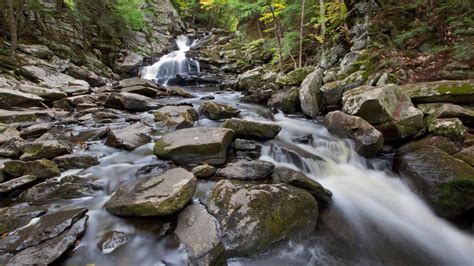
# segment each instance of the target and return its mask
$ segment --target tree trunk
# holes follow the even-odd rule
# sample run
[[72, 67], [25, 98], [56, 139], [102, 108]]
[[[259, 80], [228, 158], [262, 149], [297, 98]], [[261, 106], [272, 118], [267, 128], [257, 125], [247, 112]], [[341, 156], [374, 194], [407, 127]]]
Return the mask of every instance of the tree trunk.
[[13, 0], [7, 0], [7, 9], [9, 25], [10, 29], [11, 43], [10, 47], [12, 54], [13, 55], [14, 55], [18, 45], [17, 25], [14, 12], [13, 4]]
[[305, 4], [305, 0], [301, 0], [301, 12], [300, 27], [300, 31], [299, 50], [299, 54], [298, 63], [298, 67], [302, 68], [302, 63], [303, 45], [304, 25], [304, 20]]
[[325, 13], [324, 0], [320, 0], [320, 22], [321, 28], [320, 26], [321, 31], [321, 35], [324, 35], [326, 30], [325, 15]]
[[283, 63], [282, 46], [280, 30], [279, 24], [276, 17], [273, 6], [270, 0], [267, 3], [270, 9], [272, 14], [272, 18], [274, 22], [275, 28], [275, 35], [277, 40], [279, 57], [280, 70], [283, 70]]

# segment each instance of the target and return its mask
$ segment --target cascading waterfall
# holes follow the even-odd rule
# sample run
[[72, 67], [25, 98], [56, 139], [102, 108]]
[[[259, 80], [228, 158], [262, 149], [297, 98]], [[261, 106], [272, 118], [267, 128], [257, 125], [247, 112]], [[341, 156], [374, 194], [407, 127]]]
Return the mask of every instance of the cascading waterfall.
[[191, 43], [187, 36], [181, 35], [176, 38], [176, 43], [179, 49], [161, 57], [159, 61], [150, 66], [143, 67], [142, 72], [142, 78], [152, 80], [160, 84], [166, 85], [170, 79], [175, 79], [179, 75], [185, 75], [191, 73], [200, 73], [200, 67], [199, 62], [191, 58], [187, 58], [186, 53], [198, 42], [195, 40]]

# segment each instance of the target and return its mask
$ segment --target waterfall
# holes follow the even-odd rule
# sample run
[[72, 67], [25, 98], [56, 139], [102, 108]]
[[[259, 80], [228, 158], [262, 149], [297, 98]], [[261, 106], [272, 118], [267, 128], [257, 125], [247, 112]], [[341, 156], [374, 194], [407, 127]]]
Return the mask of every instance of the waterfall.
[[150, 66], [143, 67], [142, 72], [142, 78], [152, 80], [160, 84], [166, 85], [171, 79], [175, 79], [179, 76], [185, 75], [193, 73], [199, 73], [200, 69], [199, 62], [190, 58], [187, 58], [186, 53], [198, 42], [195, 40], [191, 43], [187, 36], [183, 35], [177, 36], [176, 42], [178, 50], [170, 53], [161, 57], [159, 61]]

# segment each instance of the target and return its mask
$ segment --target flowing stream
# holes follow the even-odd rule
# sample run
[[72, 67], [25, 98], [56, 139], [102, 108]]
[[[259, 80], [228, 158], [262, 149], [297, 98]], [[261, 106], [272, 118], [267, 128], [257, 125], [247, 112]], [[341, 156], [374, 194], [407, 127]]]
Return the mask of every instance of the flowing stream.
[[[359, 156], [354, 150], [352, 142], [332, 136], [321, 123], [296, 116], [287, 116], [281, 113], [274, 113], [266, 107], [238, 102], [242, 93], [216, 91], [211, 87], [202, 86], [185, 88], [198, 97], [191, 99], [165, 99], [166, 103], [192, 103], [197, 110], [204, 96], [213, 96], [215, 101], [233, 106], [241, 110], [241, 118], [278, 124], [283, 128], [275, 140], [260, 143], [263, 147], [261, 159], [302, 171], [333, 192], [332, 204], [326, 210], [322, 210], [317, 232], [302, 242], [284, 242], [256, 258], [234, 258], [227, 261], [232, 265], [301, 265], [314, 264], [333, 265], [337, 264], [376, 265], [473, 265], [474, 238], [436, 216], [429, 208], [400, 178], [390, 171], [390, 161], [382, 157], [369, 160]], [[92, 196], [69, 201], [67, 206], [83, 206], [89, 208], [88, 230], [74, 251], [60, 263], [68, 265], [80, 265], [88, 263], [99, 265], [186, 265], [186, 252], [173, 235], [176, 217], [156, 218], [119, 218], [108, 213], [102, 206], [120, 185], [133, 185], [141, 177], [140, 173], [160, 172], [166, 162], [156, 158], [152, 153], [153, 141], [133, 151], [123, 151], [105, 146], [102, 141], [90, 142], [89, 150], [75, 152], [92, 154], [100, 156], [100, 164], [83, 170], [71, 171], [62, 175], [74, 173], [94, 180], [105, 188]], [[190, 47], [186, 39], [181, 36], [178, 40], [179, 50], [163, 57], [160, 61], [146, 69], [145, 77], [166, 84], [166, 80], [177, 74], [193, 71], [190, 62], [198, 63], [187, 59], [185, 53]], [[110, 254], [103, 254], [96, 246], [102, 235], [111, 230], [122, 231], [128, 235], [130, 241]], [[194, 199], [205, 202], [209, 190], [215, 181], [200, 180]], [[154, 126], [159, 135], [168, 131], [154, 124], [152, 112], [137, 114], [143, 122]], [[202, 116], [195, 126], [213, 127], [220, 126], [222, 122], [211, 121]], [[88, 126], [71, 128], [74, 134], [86, 131]], [[302, 143], [296, 140], [303, 137], [310, 141]], [[333, 233], [339, 237], [333, 242]], [[336, 220], [322, 220], [331, 217]]]

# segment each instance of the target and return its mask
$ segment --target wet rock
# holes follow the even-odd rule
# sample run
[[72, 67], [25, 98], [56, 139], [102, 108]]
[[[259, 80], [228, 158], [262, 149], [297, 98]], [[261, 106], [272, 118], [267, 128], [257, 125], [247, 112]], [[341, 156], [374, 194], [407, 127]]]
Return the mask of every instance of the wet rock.
[[21, 148], [24, 154], [19, 158], [22, 160], [31, 160], [44, 159], [42, 158], [48, 159], [52, 159], [56, 157], [62, 155], [71, 153], [70, 147], [62, 142], [57, 140], [43, 140], [45, 141], [26, 142]]
[[408, 152], [399, 153], [396, 157], [394, 163], [394, 170], [403, 177], [411, 181], [421, 195], [435, 211], [439, 215], [446, 218], [455, 218], [469, 211], [474, 205], [474, 168], [465, 162], [454, 157], [434, 147], [426, 146], [422, 146]]
[[314, 71], [314, 67], [313, 66], [309, 66], [309, 67], [298, 68], [281, 77], [276, 80], [276, 83], [282, 86], [300, 86], [303, 81], [308, 75], [309, 74]]
[[132, 78], [124, 79], [120, 80], [120, 81], [117, 87], [117, 88], [122, 89], [120, 88], [136, 87], [134, 86], [147, 87], [157, 89], [159, 89], [159, 86], [151, 81], [149, 80], [136, 77]]
[[112, 232], [107, 232], [102, 238], [98, 244], [98, 248], [102, 251], [103, 254], [107, 254], [112, 252], [119, 247], [125, 244], [128, 240], [128, 238], [126, 234], [122, 232], [116, 231], [110, 231]]
[[185, 98], [192, 98], [196, 97], [192, 94], [186, 91], [184, 88], [180, 87], [172, 86], [174, 87], [167, 87], [165, 92], [172, 95], [177, 96], [179, 96]]
[[385, 141], [391, 141], [403, 139], [416, 134], [424, 128], [423, 119], [423, 113], [414, 107], [408, 96], [399, 89], [396, 85], [391, 84], [382, 87], [362, 86], [352, 90], [348, 91], [343, 94], [343, 111], [348, 114], [360, 117], [376, 127], [384, 136]]
[[299, 93], [299, 89], [298, 87], [294, 87], [290, 89], [285, 91], [280, 91], [276, 93], [274, 93], [267, 103], [268, 106], [280, 109], [280, 110], [286, 114], [291, 114], [299, 112], [301, 110], [300, 106]]
[[216, 173], [217, 169], [213, 166], [212, 165], [204, 164], [205, 165], [200, 165], [195, 167], [192, 169], [192, 173], [198, 178], [207, 178], [212, 176]]
[[321, 99], [321, 94], [320, 89], [322, 85], [323, 79], [323, 71], [321, 68], [317, 68], [314, 72], [310, 73], [304, 80], [301, 85], [299, 93], [299, 97], [302, 111], [307, 115], [314, 118], [318, 115], [320, 111]]
[[314, 232], [318, 215], [318, 204], [312, 195], [307, 191], [284, 184], [239, 184], [226, 180], [222, 180], [217, 183], [211, 191], [208, 203], [208, 211], [218, 220], [221, 227], [222, 239], [228, 256], [251, 256], [264, 251], [273, 244], [286, 239], [298, 239]]
[[332, 196], [332, 192], [324, 188], [321, 184], [314, 180], [306, 176], [306, 175], [299, 171], [284, 167], [278, 167], [273, 171], [272, 178], [274, 183], [284, 183], [296, 187], [301, 188], [307, 191], [312, 194], [319, 204], [327, 205], [330, 201]]
[[0, 88], [0, 104], [2, 108], [21, 107], [30, 107], [39, 106], [40, 103], [44, 101], [44, 99], [40, 97], [33, 94], [20, 92], [15, 90], [9, 89]]
[[47, 102], [53, 102], [67, 97], [67, 94], [57, 89], [47, 88], [42, 87], [38, 86], [25, 84], [22, 84], [18, 86], [18, 90], [22, 92], [39, 96]]
[[227, 150], [233, 138], [234, 134], [232, 130], [223, 128], [208, 128], [196, 127], [198, 128], [181, 129], [164, 135], [155, 143], [154, 152], [158, 157], [172, 160], [180, 164], [198, 164], [206, 162], [212, 165], [216, 165], [223, 164], [226, 160]]
[[20, 134], [17, 130], [17, 129], [11, 126], [4, 124], [0, 124], [0, 144], [4, 144], [2, 143], [13, 141], [11, 140], [16, 139], [20, 138]]
[[64, 113], [47, 110], [36, 110], [14, 111], [0, 110], [0, 123], [10, 124], [13, 123], [31, 123], [50, 122], [54, 118]]
[[462, 160], [466, 162], [470, 165], [474, 167], [474, 146], [471, 146], [471, 147], [464, 149], [454, 155], [454, 157], [455, 157]]
[[2, 239], [0, 243], [1, 249], [5, 249], [9, 251], [20, 251], [8, 260], [8, 264], [16, 265], [21, 264], [49, 264], [56, 260], [65, 252], [74, 245], [81, 235], [85, 232], [88, 216], [85, 215], [88, 209], [73, 209], [75, 210], [60, 211], [55, 213], [42, 216], [37, 223], [24, 228], [7, 237]]
[[151, 128], [141, 123], [137, 123], [121, 129], [110, 129], [105, 144], [113, 147], [120, 148], [128, 150], [132, 150], [147, 143], [151, 141], [151, 138], [147, 135], [151, 133]]
[[217, 175], [232, 179], [249, 180], [257, 179], [261, 179], [269, 177], [272, 173], [274, 168], [274, 164], [269, 162], [258, 160], [253, 161], [239, 161], [235, 163], [229, 163], [223, 168], [217, 170]]
[[191, 265], [217, 265], [226, 264], [226, 260], [224, 246], [220, 240], [220, 225], [214, 217], [208, 213], [205, 206], [197, 203], [188, 206], [178, 215], [178, 223], [175, 232], [181, 242], [185, 245]]
[[69, 154], [61, 156], [60, 156], [53, 159], [53, 163], [54, 161], [60, 168], [65, 169], [74, 169], [87, 168], [99, 164], [99, 160], [95, 157], [90, 155], [76, 154]]
[[100, 188], [92, 183], [89, 179], [76, 176], [67, 176], [62, 178], [55, 178], [49, 179], [30, 188], [25, 191], [20, 195], [20, 199], [27, 202], [31, 202], [36, 204], [41, 203], [50, 203], [59, 201], [84, 197], [91, 196]]
[[25, 139], [32, 138], [37, 138], [46, 133], [52, 128], [52, 124], [50, 123], [38, 123], [40, 124], [35, 124], [30, 126], [26, 128], [21, 131], [20, 136]]
[[133, 93], [132, 93], [123, 92], [119, 94], [119, 99], [125, 109], [132, 111], [136, 111], [138, 112], [142, 111], [146, 111], [158, 108], [160, 106], [156, 103], [155, 103], [153, 99], [145, 96], [140, 95]]
[[30, 161], [24, 161], [14, 160], [5, 162], [4, 165], [3, 172], [13, 177], [18, 177], [26, 175], [32, 176], [40, 178], [49, 178], [59, 176], [60, 172], [57, 165], [53, 162], [49, 160], [45, 159]]
[[359, 117], [347, 115], [340, 111], [335, 111], [327, 114], [323, 121], [326, 128], [333, 134], [343, 137], [348, 137], [355, 141], [355, 150], [361, 155], [367, 157], [371, 157], [375, 156], [379, 153], [383, 146], [384, 141], [382, 133], [381, 133], [366, 121]]
[[131, 87], [127, 87], [122, 89], [121, 92], [129, 93], [133, 93], [148, 97], [153, 98], [157, 96], [158, 92], [158, 90], [150, 87], [140, 86], [133, 86]]
[[42, 178], [40, 178], [36, 176], [25, 175], [25, 176], [18, 177], [2, 183], [0, 183], [0, 194], [7, 194], [26, 187], [31, 186], [39, 181]]
[[267, 90], [261, 89], [259, 89], [254, 91], [249, 95], [245, 96], [241, 98], [241, 101], [249, 103], [264, 103], [268, 101], [272, 96], [274, 92], [272, 89], [265, 89]]
[[54, 54], [47, 46], [38, 44], [32, 44], [28, 45], [24, 44], [19, 44], [18, 47], [19, 50], [25, 53], [41, 59], [50, 59]]
[[226, 119], [234, 117], [238, 117], [241, 111], [231, 106], [225, 105], [226, 104], [221, 104], [211, 101], [206, 101], [204, 102], [203, 102], [199, 109], [199, 113], [203, 114], [209, 119], [213, 120], [217, 120]]
[[157, 176], [153, 176], [148, 179], [140, 181], [132, 190], [122, 186], [111, 198], [104, 206], [111, 214], [122, 216], [151, 216], [170, 215], [182, 209], [191, 199], [197, 184], [197, 180], [193, 174], [182, 168], [174, 168], [163, 173]]
[[238, 139], [236, 139], [233, 144], [234, 149], [239, 150], [255, 150], [259, 149], [259, 146], [261, 149], [261, 146], [257, 144], [258, 143], [252, 140]]
[[399, 148], [400, 153], [401, 152], [408, 152], [417, 148], [421, 146], [432, 146], [452, 155], [460, 151], [460, 149], [453, 141], [446, 137], [442, 136], [435, 136], [431, 135], [422, 139], [414, 141], [412, 141], [406, 144]]
[[41, 216], [47, 212], [47, 207], [31, 206], [27, 204], [20, 204], [12, 207], [8, 207], [0, 208], [0, 233], [2, 236], [17, 229], [26, 225], [34, 218]]
[[166, 106], [161, 108], [154, 112], [155, 121], [162, 126], [172, 129], [180, 129], [185, 128], [192, 127], [195, 121], [199, 120], [199, 115], [196, 110], [192, 107], [188, 106]]
[[242, 119], [233, 118], [225, 121], [223, 125], [224, 128], [228, 128], [233, 130], [239, 137], [244, 138], [253, 138], [265, 140], [268, 139], [272, 139], [276, 137], [280, 131], [281, 127], [277, 125], [270, 124], [251, 121]]
[[436, 119], [430, 122], [432, 123], [428, 126], [428, 131], [436, 135], [439, 135], [447, 137], [455, 140], [459, 140], [463, 139], [465, 132], [466, 134], [466, 129], [462, 123], [458, 118], [447, 118], [443, 119]]
[[410, 98], [416, 103], [450, 102], [453, 103], [464, 103], [468, 104], [474, 101], [474, 80], [461, 80], [459, 81], [440, 81], [420, 83], [411, 84], [400, 86], [401, 90], [407, 93]]

